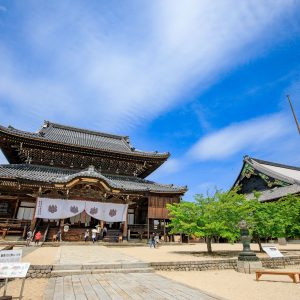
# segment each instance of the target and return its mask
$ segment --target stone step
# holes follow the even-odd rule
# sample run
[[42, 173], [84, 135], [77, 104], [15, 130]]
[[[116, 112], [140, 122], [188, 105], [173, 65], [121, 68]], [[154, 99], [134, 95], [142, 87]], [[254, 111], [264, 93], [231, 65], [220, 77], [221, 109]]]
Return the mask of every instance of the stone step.
[[149, 268], [151, 264], [147, 263], [141, 262], [138, 262], [134, 263], [128, 263], [108, 264], [81, 264], [83, 265], [77, 264], [65, 264], [53, 265], [53, 269], [54, 271], [65, 270], [94, 270], [115, 269], [140, 269]]
[[127, 273], [125, 274], [132, 273], [149, 273], [154, 272], [154, 269], [149, 267], [150, 268], [140, 268], [114, 269], [83, 269], [85, 270], [80, 269], [76, 270], [77, 269], [67, 270], [53, 270], [51, 273], [51, 277], [61, 277], [73, 275], [78, 275], [95, 274], [114, 273]]

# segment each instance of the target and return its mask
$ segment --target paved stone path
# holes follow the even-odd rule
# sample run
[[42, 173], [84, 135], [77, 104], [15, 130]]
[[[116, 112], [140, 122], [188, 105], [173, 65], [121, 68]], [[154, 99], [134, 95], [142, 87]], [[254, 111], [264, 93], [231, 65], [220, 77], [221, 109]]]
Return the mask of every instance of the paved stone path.
[[91, 264], [98, 263], [96, 264], [117, 263], [131, 263], [140, 262], [140, 260], [125, 254], [119, 252], [114, 249], [108, 247], [102, 246], [94, 246], [96, 247], [91, 246], [87, 247], [88, 246], [71, 246], [63, 247], [65, 246], [60, 247], [60, 253], [59, 264], [72, 264], [76, 263], [87, 264]]
[[219, 298], [207, 295], [199, 290], [191, 288], [156, 274], [150, 273], [141, 273], [137, 274], [131, 273], [126, 274], [106, 274], [84, 275], [75, 275], [50, 279], [44, 295], [44, 300], [69, 299], [87, 299], [89, 300], [98, 299], [104, 300], [109, 299], [160, 299], [186, 299], [209, 300], [215, 300]]

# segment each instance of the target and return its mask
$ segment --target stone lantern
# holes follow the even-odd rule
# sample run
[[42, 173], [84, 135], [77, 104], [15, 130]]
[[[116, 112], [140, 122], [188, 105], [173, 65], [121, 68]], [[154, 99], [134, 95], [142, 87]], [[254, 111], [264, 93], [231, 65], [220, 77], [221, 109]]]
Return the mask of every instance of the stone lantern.
[[262, 263], [253, 251], [251, 251], [250, 244], [251, 240], [251, 236], [249, 234], [248, 225], [246, 221], [245, 220], [241, 220], [238, 225], [240, 229], [241, 238], [240, 238], [243, 245], [243, 251], [239, 253], [237, 264], [237, 271], [239, 272], [248, 273], [252, 273], [256, 271], [257, 270], [262, 268]]

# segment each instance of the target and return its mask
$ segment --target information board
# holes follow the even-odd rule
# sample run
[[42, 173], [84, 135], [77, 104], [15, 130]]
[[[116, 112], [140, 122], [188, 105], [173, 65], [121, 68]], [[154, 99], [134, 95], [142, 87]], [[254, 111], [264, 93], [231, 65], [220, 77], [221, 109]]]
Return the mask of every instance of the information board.
[[282, 253], [274, 246], [264, 246], [262, 247], [265, 252], [270, 256], [268, 257], [275, 258], [284, 257]]
[[26, 275], [30, 265], [30, 263], [0, 263], [0, 278], [19, 278], [26, 277]]
[[0, 251], [0, 263], [6, 263], [21, 262], [22, 255], [22, 251], [21, 249], [19, 250], [4, 250]]

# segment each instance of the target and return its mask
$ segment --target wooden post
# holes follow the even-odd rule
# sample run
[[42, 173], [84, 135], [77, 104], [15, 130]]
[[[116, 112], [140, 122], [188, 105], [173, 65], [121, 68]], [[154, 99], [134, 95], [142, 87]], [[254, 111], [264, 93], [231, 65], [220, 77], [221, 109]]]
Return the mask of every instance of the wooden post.
[[31, 222], [30, 227], [30, 228], [33, 233], [36, 223], [37, 219], [35, 218], [35, 214], [37, 206], [37, 202], [38, 198], [36, 198], [36, 204], [34, 209], [33, 218]]
[[150, 237], [150, 227], [149, 229], [150, 225], [149, 222], [150, 222], [149, 218], [146, 219], [148, 220], [147, 227], [147, 237], [149, 241]]
[[13, 218], [16, 219], [19, 205], [20, 199], [19, 201], [19, 197], [16, 201], [15, 207], [14, 211]]
[[124, 223], [123, 232], [123, 240], [127, 240], [128, 234], [127, 232], [128, 228], [128, 207], [126, 213], [126, 218]]
[[64, 233], [64, 219], [62, 219], [61, 218], [60, 223], [61, 236], [63, 239], [64, 235], [63, 237]]
[[34, 229], [36, 225], [37, 219], [35, 218], [35, 214], [37, 207], [38, 198], [42, 195], [42, 188], [40, 185], [37, 195], [38, 195], [36, 199], [36, 204], [34, 210], [33, 218], [31, 222], [30, 228], [33, 233], [34, 231]]
[[166, 221], [164, 218], [164, 227], [163, 231], [164, 235], [164, 241], [166, 242], [167, 241], [166, 232]]

